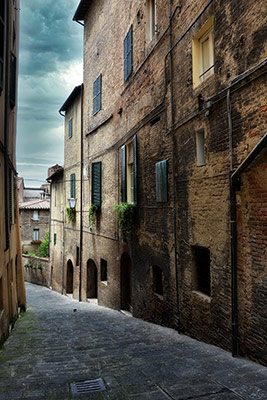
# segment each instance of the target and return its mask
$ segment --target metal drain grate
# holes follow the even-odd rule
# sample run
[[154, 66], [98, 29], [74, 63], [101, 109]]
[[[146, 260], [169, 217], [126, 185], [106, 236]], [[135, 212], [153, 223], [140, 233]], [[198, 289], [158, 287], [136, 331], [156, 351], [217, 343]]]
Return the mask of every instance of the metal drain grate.
[[95, 392], [105, 391], [106, 389], [105, 385], [102, 379], [100, 378], [97, 379], [84, 381], [82, 382], [71, 383], [71, 388], [72, 394], [84, 394], [88, 393]]

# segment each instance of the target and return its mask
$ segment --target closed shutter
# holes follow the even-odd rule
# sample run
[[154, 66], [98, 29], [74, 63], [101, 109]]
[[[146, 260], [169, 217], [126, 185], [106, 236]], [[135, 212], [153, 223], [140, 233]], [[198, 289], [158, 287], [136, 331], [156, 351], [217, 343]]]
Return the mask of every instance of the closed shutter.
[[69, 119], [69, 132], [68, 137], [71, 138], [72, 136], [72, 119], [73, 118]]
[[93, 115], [95, 115], [101, 108], [101, 100], [102, 82], [102, 74], [100, 74], [93, 84]]
[[54, 233], [54, 245], [56, 245], [56, 233]]
[[127, 188], [126, 171], [126, 145], [122, 146], [120, 151], [121, 155], [121, 201], [123, 202], [127, 202]]
[[71, 198], [75, 198], [75, 174], [71, 174], [70, 177], [70, 196]]
[[156, 201], [159, 202], [167, 202], [168, 200], [168, 178], [167, 165], [167, 161], [165, 160], [160, 162], [156, 163]]
[[96, 162], [92, 164], [92, 204], [99, 207], [101, 206], [101, 171], [102, 163], [100, 162]]
[[16, 57], [11, 51], [10, 70], [10, 107], [13, 108], [15, 107], [16, 101]]
[[137, 204], [138, 200], [138, 163], [137, 142], [137, 138], [136, 134], [133, 138], [133, 165], [134, 183], [134, 204]]
[[133, 27], [132, 24], [124, 40], [124, 81], [126, 81], [132, 72], [133, 66]]

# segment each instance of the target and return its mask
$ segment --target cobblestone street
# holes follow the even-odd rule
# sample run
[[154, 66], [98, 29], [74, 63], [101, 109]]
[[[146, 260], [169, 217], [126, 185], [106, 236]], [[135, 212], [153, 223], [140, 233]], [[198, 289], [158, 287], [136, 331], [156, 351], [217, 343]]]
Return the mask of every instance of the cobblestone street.
[[[42, 287], [26, 284], [28, 308], [27, 312], [18, 320], [12, 333], [0, 351], [0, 400], [33, 399], [60, 400], [80, 398], [93, 399], [136, 400], [193, 399], [224, 400], [245, 399], [249, 400], [260, 399], [267, 400], [267, 369], [250, 361], [232, 358], [230, 353], [179, 334], [173, 330], [154, 325], [93, 304], [78, 302]], [[106, 387], [106, 391], [76, 395], [71, 393], [71, 382], [102, 378]]]

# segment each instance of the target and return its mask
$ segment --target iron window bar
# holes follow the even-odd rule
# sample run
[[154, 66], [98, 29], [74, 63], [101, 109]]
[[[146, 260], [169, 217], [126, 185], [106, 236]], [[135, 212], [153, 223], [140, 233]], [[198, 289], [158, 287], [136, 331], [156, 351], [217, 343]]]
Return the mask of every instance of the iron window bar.
[[202, 73], [199, 77], [200, 78], [201, 78], [208, 72], [213, 68], [214, 68], [214, 65], [216, 64], [214, 64], [212, 65]]

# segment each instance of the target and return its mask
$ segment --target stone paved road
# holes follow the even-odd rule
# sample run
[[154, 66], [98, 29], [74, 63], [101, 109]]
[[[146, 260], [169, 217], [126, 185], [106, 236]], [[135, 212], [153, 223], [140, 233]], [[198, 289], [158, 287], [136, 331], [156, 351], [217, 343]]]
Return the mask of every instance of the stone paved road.
[[[15, 328], [0, 352], [0, 400], [32, 399], [61, 400], [69, 399], [156, 400], [174, 399], [178, 400], [201, 399], [214, 400], [267, 399], [267, 369], [254, 363], [240, 359], [233, 359], [230, 354], [218, 348], [195, 341], [172, 330], [154, 325], [96, 305], [81, 303], [42, 287], [27, 284], [28, 311], [17, 322]], [[99, 378], [100, 376], [105, 383], [107, 391], [78, 395], [71, 394], [70, 383]]]

